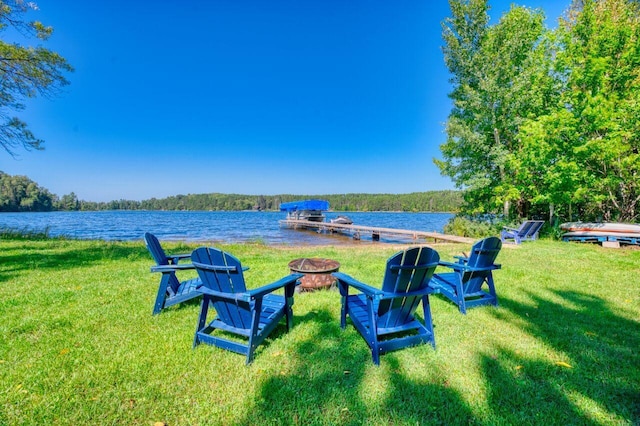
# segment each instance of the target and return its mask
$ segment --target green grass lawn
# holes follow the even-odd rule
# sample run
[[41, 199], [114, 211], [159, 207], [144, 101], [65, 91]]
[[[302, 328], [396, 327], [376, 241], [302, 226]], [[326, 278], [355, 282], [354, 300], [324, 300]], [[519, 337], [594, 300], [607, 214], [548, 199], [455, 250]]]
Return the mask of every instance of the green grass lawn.
[[[258, 350], [253, 364], [245, 367], [243, 356], [204, 345], [191, 349], [198, 311], [198, 302], [171, 308], [154, 317], [151, 313], [160, 276], [149, 272], [152, 261], [142, 242], [116, 243], [90, 241], [2, 239], [0, 249], [0, 424], [99, 424], [152, 425], [157, 421], [172, 425], [203, 424], [581, 424], [639, 424], [640, 413], [640, 250], [603, 248], [593, 245], [538, 241], [503, 249], [497, 260], [504, 268], [494, 273], [500, 306], [471, 309], [465, 317], [446, 299], [431, 297], [437, 349], [424, 345], [382, 355], [379, 368], [373, 365], [367, 345], [350, 324], [344, 332], [339, 325], [340, 296], [335, 290], [295, 295], [294, 328], [287, 334], [283, 323]], [[381, 244], [350, 247], [270, 247], [258, 244], [221, 246], [252, 268], [245, 274], [249, 287], [258, 287], [288, 274], [287, 263], [296, 257], [327, 257], [340, 261], [342, 271], [379, 288], [386, 259], [400, 248]], [[470, 247], [452, 244], [435, 246], [444, 261]], [[196, 245], [169, 244], [169, 252], [189, 252]]]

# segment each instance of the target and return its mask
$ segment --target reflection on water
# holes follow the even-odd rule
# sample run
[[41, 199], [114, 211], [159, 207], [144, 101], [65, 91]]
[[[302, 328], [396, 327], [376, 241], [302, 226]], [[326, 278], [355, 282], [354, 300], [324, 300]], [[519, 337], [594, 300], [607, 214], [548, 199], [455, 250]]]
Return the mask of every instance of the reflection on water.
[[[0, 213], [0, 227], [22, 230], [40, 231], [48, 230], [50, 236], [65, 236], [84, 239], [123, 240], [140, 240], [145, 232], [153, 232], [160, 240], [202, 241], [213, 242], [262, 242], [266, 244], [313, 245], [334, 245], [344, 243], [354, 243], [350, 237], [336, 234], [332, 235], [308, 231], [295, 230], [281, 227], [279, 221], [285, 219], [285, 213], [277, 212], [238, 211], [230, 212], [181, 211], [103, 211], [95, 212], [4, 213]], [[453, 215], [446, 213], [349, 212], [348, 216], [358, 225], [425, 231], [442, 232], [444, 226]], [[329, 220], [344, 212], [329, 212], [325, 214]]]

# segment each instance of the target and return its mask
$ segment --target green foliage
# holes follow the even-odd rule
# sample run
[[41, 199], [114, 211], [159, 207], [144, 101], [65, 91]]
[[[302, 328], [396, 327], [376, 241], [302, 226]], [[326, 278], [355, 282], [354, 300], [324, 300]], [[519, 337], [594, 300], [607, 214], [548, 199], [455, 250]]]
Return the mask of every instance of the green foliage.
[[435, 160], [443, 174], [450, 176], [459, 187], [465, 190], [463, 211], [470, 213], [498, 213], [502, 205], [504, 215], [513, 217], [554, 216], [559, 220], [571, 220], [576, 216], [584, 220], [627, 221], [637, 220], [640, 200], [640, 118], [637, 112], [640, 104], [640, 5], [632, 0], [587, 0], [574, 3], [556, 30], [550, 31], [542, 26], [543, 13], [515, 6], [494, 25], [488, 25], [486, 1], [451, 0], [452, 17], [444, 21], [445, 59], [453, 76], [454, 89], [451, 95], [454, 105], [447, 124], [448, 140], [442, 146], [443, 160]]
[[[637, 112], [640, 101], [640, 10], [638, 3], [625, 0], [586, 1], [579, 8], [577, 3], [568, 18], [558, 29], [558, 52], [556, 70], [564, 78], [560, 101], [548, 114], [531, 118], [523, 128], [522, 136], [529, 150], [524, 151], [530, 156], [527, 160], [538, 171], [541, 178], [535, 186], [539, 199], [556, 204], [567, 219], [571, 219], [570, 208], [580, 211], [582, 217], [589, 219], [632, 221], [637, 219], [640, 199], [640, 119]], [[542, 155], [535, 157], [541, 149]]]
[[[57, 94], [60, 88], [68, 84], [63, 73], [74, 70], [62, 56], [41, 46], [23, 46], [18, 43], [0, 40], [0, 110], [0, 119], [5, 121], [0, 123], [0, 145], [9, 155], [16, 156], [16, 148], [43, 150], [43, 141], [39, 139], [28, 129], [27, 124], [11, 114], [24, 108], [24, 100], [38, 95], [51, 96]], [[14, 1], [0, 1], [0, 33], [11, 26], [19, 34], [25, 37], [33, 36], [44, 42], [54, 30], [37, 21], [27, 21], [24, 16], [31, 10], [38, 9], [34, 2]]]
[[53, 209], [56, 199], [56, 197], [25, 176], [11, 176], [0, 171], [0, 211], [9, 212], [38, 211], [49, 211]]
[[473, 238], [481, 238], [494, 235], [499, 235], [500, 231], [502, 227], [489, 221], [478, 218], [456, 215], [445, 225], [444, 230], [445, 234], [455, 235]]
[[62, 196], [57, 205], [57, 208], [60, 210], [72, 211], [79, 210], [80, 203], [75, 193], [71, 192], [72, 193]]
[[435, 161], [444, 175], [450, 176], [459, 187], [465, 189], [465, 210], [470, 213], [495, 212], [499, 206], [506, 206], [523, 198], [515, 177], [513, 158], [520, 150], [518, 127], [526, 117], [544, 110], [547, 104], [546, 90], [551, 81], [544, 78], [549, 56], [548, 44], [540, 42], [546, 34], [542, 24], [544, 16], [541, 12], [515, 6], [494, 26], [488, 26], [488, 1], [451, 1], [452, 17], [445, 20], [443, 30], [445, 60], [452, 75], [453, 90], [450, 96], [454, 104], [446, 126], [447, 140], [441, 147], [444, 159]]
[[315, 198], [325, 199], [329, 201], [332, 209], [339, 211], [401, 211], [416, 212], [420, 211], [443, 212], [454, 212], [458, 210], [462, 201], [460, 191], [436, 191], [402, 194], [351, 194], [329, 195], [277, 195], [271, 196], [257, 195], [225, 194], [217, 193], [180, 195], [159, 199], [154, 198], [142, 201], [124, 200], [116, 200], [108, 202], [95, 202], [79, 200], [74, 192], [63, 196], [60, 199], [25, 176], [11, 176], [0, 171], [0, 211], [15, 212], [25, 211], [78, 210], [92, 211], [99, 210], [179, 210], [208, 211], [279, 210], [279, 205], [283, 202]]
[[404, 194], [361, 194], [354, 193], [334, 195], [299, 196], [293, 195], [286, 195], [280, 196], [283, 202], [304, 199], [314, 198], [325, 199], [329, 201], [331, 208], [337, 211], [398, 211], [417, 212], [421, 211], [442, 212], [453, 212], [458, 211], [461, 203], [461, 195], [459, 191], [429, 191], [425, 192], [420, 192]]
[[[148, 272], [153, 262], [142, 242], [121, 243], [63, 240], [24, 241], [4, 239], [0, 241], [0, 406], [0, 424], [17, 426], [38, 424], [74, 425], [95, 424], [151, 425], [158, 421], [171, 425], [375, 424], [379, 425], [458, 424], [505, 425], [630, 425], [638, 422], [638, 390], [640, 386], [640, 285], [637, 279], [640, 250], [608, 250], [598, 246], [542, 241], [502, 250], [497, 260], [503, 268], [494, 272], [500, 307], [475, 308], [462, 317], [455, 306], [438, 296], [430, 296], [437, 348], [422, 345], [382, 355], [380, 367], [373, 366], [367, 345], [350, 324], [344, 331], [340, 327], [340, 293], [333, 291], [295, 294], [294, 327], [287, 333], [282, 323], [258, 350], [254, 363], [247, 368], [241, 355], [208, 346], [191, 347], [199, 306], [197, 302], [167, 309], [159, 316], [150, 315], [160, 276]], [[340, 270], [376, 287], [381, 285], [385, 260], [400, 247], [362, 245], [345, 247], [270, 247], [254, 244], [223, 246], [250, 267], [245, 276], [251, 289], [273, 281], [288, 273], [287, 262], [297, 257], [328, 257], [342, 262]], [[444, 261], [469, 250], [471, 245], [447, 244], [435, 246]], [[168, 244], [168, 252], [189, 252], [195, 244]]]
[[309, 199], [321, 199], [329, 201], [331, 208], [336, 211], [407, 211], [411, 212], [426, 211], [440, 212], [449, 211], [457, 212], [461, 203], [461, 193], [457, 191], [431, 191], [427, 192], [404, 194], [351, 194], [299, 195], [285, 194], [269, 196], [261, 195], [224, 194], [219, 193], [179, 195], [160, 199], [154, 198], [142, 201], [122, 200], [102, 203], [78, 201], [80, 210], [193, 210], [210, 211], [237, 210], [279, 210], [279, 205], [284, 202]]

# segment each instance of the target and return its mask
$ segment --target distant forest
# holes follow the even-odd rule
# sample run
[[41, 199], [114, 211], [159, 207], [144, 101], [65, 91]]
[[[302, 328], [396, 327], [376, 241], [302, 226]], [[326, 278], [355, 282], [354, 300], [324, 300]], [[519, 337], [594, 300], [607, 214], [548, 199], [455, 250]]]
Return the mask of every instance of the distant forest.
[[462, 193], [458, 191], [433, 191], [402, 194], [356, 194], [324, 195], [249, 195], [217, 193], [178, 195], [160, 199], [153, 198], [141, 201], [125, 200], [116, 200], [108, 202], [96, 202], [80, 200], [72, 193], [58, 197], [25, 176], [13, 176], [0, 171], [0, 212], [80, 211], [117, 210], [193, 210], [208, 211], [251, 210], [278, 211], [280, 203], [308, 199], [321, 199], [329, 201], [332, 210], [339, 211], [406, 211], [457, 212], [462, 204]]

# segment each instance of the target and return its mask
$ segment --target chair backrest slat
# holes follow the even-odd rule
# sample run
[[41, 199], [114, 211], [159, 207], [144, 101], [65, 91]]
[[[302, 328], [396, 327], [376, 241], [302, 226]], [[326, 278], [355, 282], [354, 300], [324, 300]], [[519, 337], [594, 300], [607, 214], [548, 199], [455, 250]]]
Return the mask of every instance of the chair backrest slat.
[[[500, 238], [494, 237], [490, 237], [477, 242], [472, 248], [467, 264], [470, 268], [487, 268], [494, 265], [495, 260], [501, 249], [502, 245]], [[465, 272], [462, 278], [462, 282], [465, 289], [465, 293], [469, 293], [479, 291], [485, 279], [491, 272], [489, 269], [484, 271], [469, 272]]]
[[[224, 293], [241, 293], [246, 291], [246, 287], [240, 260], [230, 254], [216, 248], [210, 247], [202, 247], [195, 250], [192, 254], [192, 262], [221, 267], [215, 270], [204, 269], [196, 267], [204, 286], [216, 291]], [[217, 313], [223, 321], [236, 327], [245, 329], [250, 327], [251, 321], [251, 310], [248, 302], [240, 301], [226, 301], [218, 300], [213, 303]]]
[[532, 225], [524, 237], [529, 238], [534, 237], [539, 231], [542, 227], [544, 223], [544, 221], [532, 221]]
[[[145, 243], [148, 250], [158, 266], [169, 265], [169, 261], [164, 250], [161, 245], [158, 239], [152, 234], [147, 231], [144, 235]], [[171, 295], [175, 294], [178, 290], [180, 286], [180, 283], [174, 272], [171, 272], [169, 276], [169, 284], [167, 290]]]
[[527, 235], [527, 234], [531, 228], [534, 224], [532, 221], [526, 221], [522, 223], [518, 231], [518, 234], [521, 236]]
[[168, 259], [157, 238], [152, 234], [147, 231], [144, 235], [144, 237], [147, 248], [158, 266], [167, 265], [169, 264]]
[[528, 239], [534, 237], [539, 231], [544, 224], [544, 221], [538, 220], [528, 220], [523, 222], [517, 231], [517, 236], [523, 239]]
[[416, 247], [395, 254], [387, 261], [387, 267], [383, 281], [382, 290], [389, 293], [397, 293], [398, 297], [381, 301], [378, 309], [379, 327], [388, 328], [404, 324], [414, 313], [421, 299], [419, 296], [405, 296], [404, 293], [420, 290], [427, 286], [439, 260], [439, 256], [436, 251], [428, 247]]

